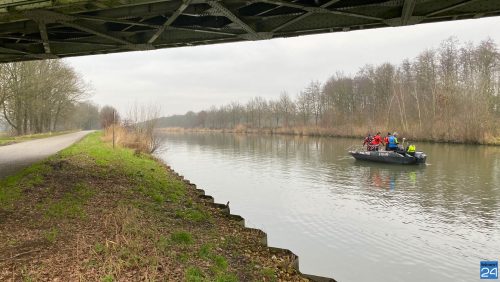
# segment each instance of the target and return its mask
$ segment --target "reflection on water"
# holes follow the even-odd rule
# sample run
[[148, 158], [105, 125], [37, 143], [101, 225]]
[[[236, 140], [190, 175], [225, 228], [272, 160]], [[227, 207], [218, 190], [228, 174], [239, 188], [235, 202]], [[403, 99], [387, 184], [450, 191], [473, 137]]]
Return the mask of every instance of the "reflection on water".
[[426, 151], [429, 165], [411, 166], [389, 165], [356, 161], [347, 155], [346, 148], [360, 141], [353, 139], [333, 139], [281, 136], [258, 136], [223, 134], [167, 134], [166, 139], [168, 150], [161, 156], [179, 172], [214, 196], [217, 202], [231, 201], [231, 212], [245, 216], [247, 224], [267, 231], [270, 245], [291, 249], [300, 256], [300, 265], [303, 272], [333, 277], [341, 281], [468, 281], [477, 280], [479, 261], [483, 259], [497, 260], [500, 255], [500, 227], [499, 223], [500, 199], [500, 147], [416, 143], [417, 149]]

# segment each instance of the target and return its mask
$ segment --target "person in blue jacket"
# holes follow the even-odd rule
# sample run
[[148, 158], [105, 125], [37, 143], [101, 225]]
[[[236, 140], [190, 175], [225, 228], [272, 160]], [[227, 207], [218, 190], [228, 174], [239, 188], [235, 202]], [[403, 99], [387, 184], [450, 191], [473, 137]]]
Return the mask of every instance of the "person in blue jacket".
[[398, 146], [399, 143], [397, 137], [397, 133], [395, 133], [390, 136], [389, 137], [389, 144], [388, 149], [393, 151], [397, 151], [399, 147]]

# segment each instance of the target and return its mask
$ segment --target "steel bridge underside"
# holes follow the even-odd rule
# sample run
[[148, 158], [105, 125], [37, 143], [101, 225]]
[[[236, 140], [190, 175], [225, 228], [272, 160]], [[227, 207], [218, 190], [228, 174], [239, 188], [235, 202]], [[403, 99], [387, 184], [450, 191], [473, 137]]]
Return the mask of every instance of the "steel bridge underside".
[[476, 18], [500, 15], [500, 0], [304, 0], [176, 0], [164, 1], [142, 0], [99, 0], [93, 1], [71, 0], [0, 0], [0, 62], [8, 62], [143, 50], [222, 43], [249, 40], [261, 40], [310, 34], [390, 27], [455, 20]]

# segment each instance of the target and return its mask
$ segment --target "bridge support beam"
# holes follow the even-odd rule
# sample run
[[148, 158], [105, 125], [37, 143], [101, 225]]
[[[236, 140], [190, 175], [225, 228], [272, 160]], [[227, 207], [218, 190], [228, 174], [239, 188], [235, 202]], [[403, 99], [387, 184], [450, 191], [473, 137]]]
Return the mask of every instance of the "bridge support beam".
[[181, 5], [165, 22], [162, 26], [158, 28], [158, 29], [152, 37], [148, 40], [148, 44], [153, 44], [156, 40], [165, 30], [168, 27], [174, 22], [191, 3], [191, 0], [182, 0], [182, 4]]

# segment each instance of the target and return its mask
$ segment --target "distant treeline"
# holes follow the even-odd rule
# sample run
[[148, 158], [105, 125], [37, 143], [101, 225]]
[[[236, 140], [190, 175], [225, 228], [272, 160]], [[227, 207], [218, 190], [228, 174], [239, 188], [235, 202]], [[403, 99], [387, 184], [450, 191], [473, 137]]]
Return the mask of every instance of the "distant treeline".
[[99, 127], [99, 109], [91, 103], [82, 101], [87, 97], [86, 88], [80, 77], [71, 67], [60, 60], [46, 60], [42, 61], [19, 62], [0, 64], [0, 121], [15, 134], [19, 135], [77, 128], [83, 128], [87, 129]]
[[0, 64], [0, 123], [16, 135], [20, 135], [77, 128], [88, 129], [100, 128], [99, 116], [99, 107], [89, 102], [83, 102], [89, 96], [86, 87], [81, 78], [70, 66], [60, 60], [45, 60], [43, 61], [19, 62]]
[[398, 65], [386, 63], [377, 66], [367, 65], [363, 67], [354, 75], [349, 75], [339, 72], [323, 83], [313, 81], [293, 99], [284, 91], [278, 100], [266, 100], [258, 96], [245, 104], [235, 102], [196, 113], [192, 112], [181, 115], [162, 118], [159, 125], [167, 127], [226, 129], [279, 129], [283, 132], [287, 132], [286, 128], [291, 128], [290, 132], [297, 132], [297, 128], [312, 128], [338, 135], [358, 135], [377, 131], [396, 130], [412, 138], [432, 140], [460, 142], [491, 142], [499, 136], [500, 122], [500, 55], [497, 45], [490, 39], [482, 41], [479, 45], [458, 42], [454, 37], [442, 42], [439, 48], [424, 51], [412, 60], [406, 59]]

